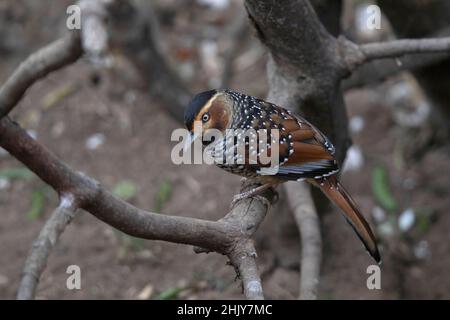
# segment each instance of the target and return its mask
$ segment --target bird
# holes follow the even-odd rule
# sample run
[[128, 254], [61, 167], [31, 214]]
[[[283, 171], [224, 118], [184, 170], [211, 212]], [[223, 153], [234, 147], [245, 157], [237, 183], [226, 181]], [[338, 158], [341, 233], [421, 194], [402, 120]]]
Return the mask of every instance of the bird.
[[[329, 139], [306, 119], [270, 102], [229, 89], [216, 89], [202, 92], [194, 96], [185, 109], [184, 122], [189, 133], [185, 142], [189, 147], [193, 141], [213, 129], [224, 135], [208, 139], [202, 139], [202, 144], [215, 159], [220, 159], [215, 164], [225, 170], [251, 180], [260, 186], [235, 196], [234, 201], [256, 196], [267, 189], [288, 181], [306, 181], [319, 188], [341, 211], [364, 245], [367, 251], [378, 264], [381, 260], [376, 239], [372, 230], [350, 195], [338, 180], [339, 167], [335, 157], [335, 148]], [[263, 156], [273, 156], [277, 160], [275, 170], [268, 170], [269, 165], [259, 160]], [[237, 138], [227, 139], [227, 132], [241, 130]], [[242, 156], [237, 151], [237, 145], [239, 138], [244, 146]], [[200, 124], [200, 134], [195, 132], [195, 123]], [[242, 130], [252, 132], [243, 138]], [[267, 135], [262, 138], [258, 137], [261, 132]], [[241, 160], [241, 161], [224, 161], [224, 159]], [[254, 145], [255, 140], [262, 144]]]

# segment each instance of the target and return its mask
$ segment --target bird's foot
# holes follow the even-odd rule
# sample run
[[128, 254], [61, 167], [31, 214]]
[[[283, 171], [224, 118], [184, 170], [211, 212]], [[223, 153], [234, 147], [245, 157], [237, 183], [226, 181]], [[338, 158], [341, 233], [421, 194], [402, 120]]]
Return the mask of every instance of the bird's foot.
[[265, 184], [249, 190], [241, 193], [234, 196], [230, 206], [232, 208], [240, 201], [245, 199], [259, 195], [269, 188], [272, 187], [272, 184]]
[[246, 192], [245, 192], [238, 194], [234, 196], [233, 195], [233, 200], [231, 202], [230, 207], [234, 207], [236, 204], [238, 202], [251, 196], [252, 195], [248, 195], [249, 190]]

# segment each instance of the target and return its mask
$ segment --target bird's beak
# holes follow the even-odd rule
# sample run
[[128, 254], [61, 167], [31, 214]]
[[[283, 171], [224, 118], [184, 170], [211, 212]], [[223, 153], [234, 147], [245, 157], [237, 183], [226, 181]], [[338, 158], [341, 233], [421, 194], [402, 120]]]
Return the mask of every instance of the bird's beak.
[[183, 148], [183, 153], [186, 153], [191, 147], [191, 146], [194, 142], [199, 136], [199, 135], [194, 133], [193, 131], [186, 136], [185, 141]]

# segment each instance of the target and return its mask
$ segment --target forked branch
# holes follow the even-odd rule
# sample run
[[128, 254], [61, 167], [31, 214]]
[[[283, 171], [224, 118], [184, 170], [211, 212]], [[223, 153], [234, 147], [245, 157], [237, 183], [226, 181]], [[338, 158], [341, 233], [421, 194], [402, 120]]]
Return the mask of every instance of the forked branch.
[[[77, 60], [84, 52], [103, 52], [103, 48], [96, 48], [97, 41], [80, 40], [80, 33], [75, 31], [32, 55], [24, 61], [0, 89], [0, 145], [52, 187], [60, 196], [61, 204], [44, 227], [27, 261], [18, 297], [26, 299], [33, 297], [40, 275], [45, 267], [48, 255], [66, 226], [70, 221], [76, 208], [82, 208], [106, 223], [130, 235], [146, 239], [167, 241], [192, 245], [227, 255], [242, 280], [244, 293], [247, 298], [260, 300], [264, 297], [256, 261], [256, 252], [251, 238], [268, 211], [273, 194], [271, 190], [264, 196], [240, 201], [225, 217], [218, 221], [212, 221], [160, 214], [142, 210], [114, 196], [96, 181], [82, 173], [75, 171], [40, 144], [6, 116], [17, 104], [31, 85], [37, 80], [58, 69]], [[341, 79], [347, 76], [357, 67], [373, 60], [412, 54], [450, 51], [450, 38], [411, 40], [397, 40], [385, 43], [358, 45], [344, 39], [339, 40], [330, 35], [319, 21], [308, 0], [283, 1], [283, 7], [275, 0], [256, 1], [246, 0], [246, 7], [261, 40], [271, 51], [270, 85], [269, 100], [292, 109], [299, 107], [333, 138], [343, 160], [347, 142], [345, 109], [339, 85]], [[299, 184], [290, 196], [294, 211], [294, 215], [302, 236], [302, 269], [300, 298], [316, 298], [321, 256], [320, 231], [316, 212], [308, 191]], [[103, 29], [104, 10], [99, 10], [99, 20], [90, 20], [91, 25], [96, 26], [100, 38], [105, 40]], [[178, 96], [182, 103], [188, 98], [183, 90]], [[177, 79], [169, 77], [165, 83], [171, 83]], [[179, 118], [179, 109], [173, 109], [173, 113]], [[157, 52], [150, 43], [150, 52]], [[83, 34], [91, 34], [84, 29]], [[101, 1], [106, 4], [112, 1]]]

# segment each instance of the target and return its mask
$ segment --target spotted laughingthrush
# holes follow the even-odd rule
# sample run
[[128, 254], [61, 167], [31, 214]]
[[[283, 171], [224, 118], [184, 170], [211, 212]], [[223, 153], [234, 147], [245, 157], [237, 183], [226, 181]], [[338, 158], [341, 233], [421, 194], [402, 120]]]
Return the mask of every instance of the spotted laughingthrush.
[[[343, 212], [346, 219], [353, 228], [370, 254], [379, 263], [380, 257], [376, 241], [370, 227], [353, 200], [337, 179], [338, 165], [334, 157], [335, 149], [329, 139], [310, 123], [302, 117], [295, 115], [283, 108], [263, 100], [230, 90], [210, 90], [196, 95], [191, 101], [185, 111], [185, 124], [190, 132], [190, 144], [194, 138], [194, 123], [201, 123], [202, 134], [211, 129], [215, 129], [223, 133], [228, 130], [252, 129], [258, 132], [262, 130], [268, 134], [267, 146], [257, 148], [257, 161], [249, 162], [250, 155], [256, 148], [248, 144], [251, 137], [246, 137], [244, 151], [245, 158], [243, 162], [223, 161], [216, 164], [221, 168], [233, 173], [254, 180], [261, 186], [236, 196], [235, 200], [246, 198], [256, 195], [271, 187], [290, 180], [305, 180], [317, 187]], [[272, 135], [270, 131], [277, 132], [277, 144], [278, 159], [276, 171], [271, 174], [262, 174], [261, 170], [268, 166], [259, 162], [259, 157], [264, 153], [271, 153], [270, 143]], [[201, 142], [209, 148], [214, 147], [216, 158], [218, 149], [225, 156], [226, 152], [236, 155], [235, 140], [231, 140], [231, 148], [229, 140], [224, 138]]]

